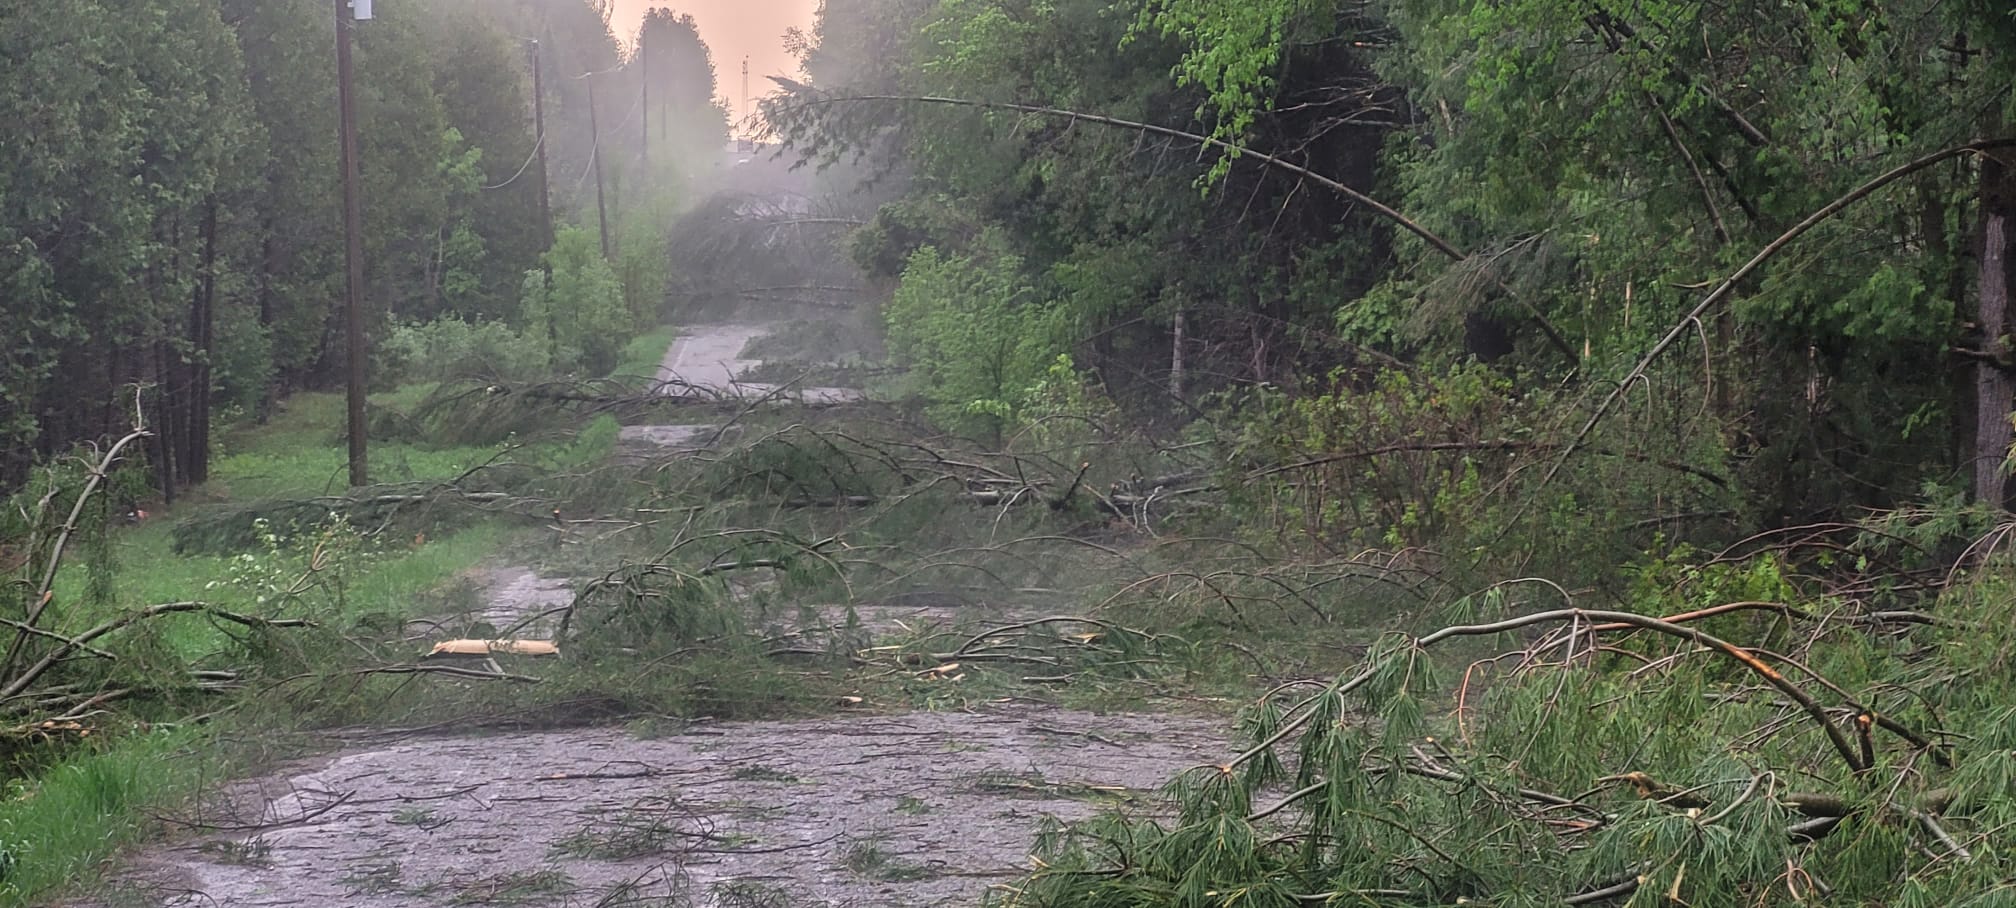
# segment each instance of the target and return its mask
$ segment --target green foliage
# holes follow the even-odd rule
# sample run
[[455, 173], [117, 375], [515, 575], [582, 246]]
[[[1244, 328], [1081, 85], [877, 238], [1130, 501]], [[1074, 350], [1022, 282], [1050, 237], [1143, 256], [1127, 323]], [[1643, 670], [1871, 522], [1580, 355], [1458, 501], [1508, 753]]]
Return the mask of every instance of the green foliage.
[[612, 377], [622, 378], [626, 377], [656, 379], [669, 348], [677, 336], [677, 330], [669, 326], [660, 325], [647, 332], [637, 335], [625, 345], [620, 362], [610, 373]]
[[381, 555], [384, 541], [363, 535], [342, 514], [331, 514], [313, 525], [276, 529], [270, 520], [260, 518], [253, 521], [256, 548], [230, 557], [224, 577], [209, 586], [229, 585], [251, 601], [260, 614], [341, 613], [347, 585], [353, 575], [369, 570], [372, 561]]
[[[339, 381], [345, 356], [339, 319], [343, 277], [330, 8], [315, 0], [171, 0], [132, 14], [95, 1], [61, 7], [20, 7], [1, 14], [0, 58], [14, 77], [0, 91], [0, 116], [38, 141], [0, 151], [0, 279], [13, 332], [0, 354], [0, 488], [18, 485], [36, 459], [130, 427], [133, 385], [158, 396], [162, 493], [202, 479], [211, 423], [224, 414], [266, 415], [284, 392]], [[622, 58], [597, 5], [581, 0], [505, 4], [444, 0], [432, 4], [391, 6], [354, 30], [363, 183], [368, 334], [381, 338], [397, 325], [455, 319], [518, 324], [522, 278], [546, 250], [527, 73], [522, 35], [542, 34], [555, 207], [563, 219], [594, 198], [559, 174], [584, 172], [589, 141], [583, 72], [611, 70]], [[713, 103], [712, 64], [689, 19], [663, 22], [653, 74], [669, 81], [662, 98], [683, 128], [653, 171], [631, 175], [627, 195], [675, 197], [694, 159], [718, 154], [725, 119]], [[663, 269], [640, 237], [622, 275], [631, 311], [655, 315]], [[612, 364], [605, 344], [574, 344], [572, 357], [598, 369]], [[634, 120], [603, 140], [629, 146], [639, 139]], [[663, 211], [640, 212], [639, 232]]]
[[619, 233], [619, 254], [614, 266], [620, 284], [627, 330], [632, 331], [650, 329], [665, 320], [671, 273], [666, 226], [672, 218], [669, 208], [659, 208], [626, 218]]
[[1555, 400], [1540, 391], [1521, 391], [1499, 372], [1471, 363], [1437, 370], [1383, 371], [1367, 378], [1340, 373], [1326, 393], [1294, 396], [1263, 390], [1235, 402], [1244, 412], [1229, 443], [1234, 464], [1270, 465], [1233, 478], [1237, 510], [1250, 530], [1303, 553], [1435, 550], [1440, 569], [1478, 581], [1536, 573], [1572, 582], [1601, 580], [1617, 565], [1633, 558], [1656, 529], [1677, 538], [1718, 538], [1715, 525], [1663, 520], [1665, 514], [1733, 514], [1738, 504], [1727, 479], [1706, 464], [1715, 464], [1720, 442], [1711, 438], [1687, 439], [1685, 427], [1651, 419], [1625, 418], [1587, 443], [1587, 452], [1547, 483], [1544, 475], [1561, 450], [1545, 433]]
[[953, 430], [995, 435], [1015, 424], [1061, 350], [1069, 323], [1062, 309], [1041, 298], [1022, 273], [1022, 259], [1004, 251], [950, 257], [929, 246], [911, 257], [900, 285], [885, 311], [891, 356], [909, 369], [935, 420]]
[[[1949, 591], [1934, 608], [1959, 624], [1910, 629], [1908, 641], [1840, 620], [1842, 602], [1811, 598], [1771, 557], [1736, 565], [1679, 557], [1650, 569], [1637, 605], [1648, 612], [1761, 595], [1796, 610], [1734, 613], [1698, 626], [1796, 669], [1789, 682], [1831, 705], [1847, 700], [1919, 732], [1958, 723], [1981, 734], [1940, 741], [1944, 763], [1898, 736], [1876, 730], [1873, 767], [1853, 770], [1824, 738], [1816, 720], [1760, 692], [1759, 673], [1684, 636], [1562, 627], [1550, 636], [1502, 642], [1514, 659], [1453, 660], [1461, 680], [1436, 681], [1430, 638], [1391, 638], [1322, 691], [1291, 685], [1257, 702], [1242, 727], [1255, 748], [1231, 766], [1200, 768], [1171, 783], [1181, 816], [1171, 824], [1117, 813], [1049, 829], [1038, 841], [1038, 868], [1010, 903], [1018, 905], [1299, 904], [1319, 897], [1340, 902], [1377, 891], [1380, 904], [1555, 904], [1613, 886], [1620, 904], [1786, 905], [1807, 903], [1824, 883], [1828, 905], [1961, 904], [1999, 890], [2010, 868], [1993, 832], [2010, 820], [2013, 776], [2002, 743], [2010, 714], [1991, 679], [2010, 652], [2006, 642], [1974, 641], [1966, 623], [1995, 613], [2008, 581], [2006, 562]], [[1590, 656], [1566, 661], [1544, 657], [1578, 638]], [[1848, 810], [1838, 825], [1815, 814]], [[1585, 635], [1594, 633], [1609, 650], [1599, 655]], [[1929, 647], [1953, 656], [1927, 661]]]
[[[1292, 21], [1330, 6], [1323, 0], [1149, 0], [1142, 4], [1134, 34], [1150, 31], [1182, 39], [1189, 46], [1175, 72], [1179, 85], [1197, 84], [1207, 91], [1207, 105], [1198, 115], [1210, 115], [1215, 122], [1213, 136], [1225, 140], [1239, 140], [1253, 127], [1259, 114], [1272, 105], [1279, 67]], [[1228, 155], [1212, 174], [1222, 178], [1236, 155]]]
[[444, 381], [469, 377], [510, 381], [526, 381], [549, 374], [549, 347], [541, 336], [518, 332], [502, 322], [470, 322], [454, 317], [443, 317], [430, 322], [394, 326], [378, 346], [379, 380], [394, 384]]
[[547, 338], [550, 366], [557, 371], [604, 375], [615, 366], [632, 327], [621, 280], [609, 263], [602, 258], [595, 238], [582, 228], [568, 227], [557, 233], [554, 246], [546, 255], [547, 271], [526, 271], [520, 297], [529, 336]]

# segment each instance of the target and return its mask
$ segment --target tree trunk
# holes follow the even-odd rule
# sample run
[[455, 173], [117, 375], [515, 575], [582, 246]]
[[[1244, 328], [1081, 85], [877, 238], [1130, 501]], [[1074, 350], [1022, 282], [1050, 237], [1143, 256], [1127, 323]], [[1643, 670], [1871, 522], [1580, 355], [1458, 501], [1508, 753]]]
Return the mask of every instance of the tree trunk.
[[206, 200], [202, 232], [201, 269], [192, 303], [189, 331], [190, 363], [185, 372], [188, 415], [184, 436], [184, 452], [180, 463], [185, 480], [192, 485], [207, 481], [212, 373], [211, 357], [214, 344], [214, 316], [218, 205], [214, 196]]
[[1976, 325], [1982, 339], [1982, 352], [1993, 358], [1975, 366], [1975, 424], [1972, 471], [1975, 500], [2000, 507], [2007, 506], [2007, 474], [2004, 467], [2012, 443], [2012, 409], [2016, 409], [2016, 383], [2004, 366], [2009, 361], [2009, 272], [2013, 240], [2011, 218], [2016, 215], [2016, 171], [1993, 153], [1983, 159], [1981, 174], [1981, 249], [1977, 295]]
[[277, 219], [268, 213], [262, 220], [264, 235], [261, 248], [262, 268], [257, 293], [260, 323], [268, 340], [268, 370], [255, 417], [260, 425], [266, 424], [277, 407], [282, 381], [277, 344], [273, 341], [276, 317], [275, 306], [276, 284], [280, 281], [283, 270], [280, 244], [277, 240]]
[[154, 434], [150, 442], [150, 453], [153, 457], [157, 485], [165, 504], [172, 505], [176, 499], [177, 483], [176, 454], [179, 435], [176, 403], [174, 355], [164, 340], [151, 344], [153, 354], [151, 371], [156, 385], [150, 421]]

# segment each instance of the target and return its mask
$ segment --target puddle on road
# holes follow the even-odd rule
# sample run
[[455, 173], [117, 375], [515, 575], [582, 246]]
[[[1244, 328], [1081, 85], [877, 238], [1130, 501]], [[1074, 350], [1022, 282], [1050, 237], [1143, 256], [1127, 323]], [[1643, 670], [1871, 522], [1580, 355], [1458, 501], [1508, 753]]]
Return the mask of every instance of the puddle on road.
[[1170, 715], [1101, 715], [1066, 710], [1006, 708], [990, 711], [698, 725], [652, 740], [615, 729], [418, 740], [334, 756], [236, 788], [236, 822], [304, 821], [255, 832], [212, 835], [153, 850], [124, 875], [125, 896], [144, 896], [152, 904], [243, 908], [337, 904], [386, 908], [472, 904], [589, 905], [625, 892], [693, 905], [764, 904], [798, 906], [977, 904], [988, 885], [1024, 872], [1039, 817], [1079, 818], [1106, 804], [1159, 813], [1153, 789], [1177, 771], [1223, 757], [1221, 721]]
[[527, 622], [510, 634], [514, 638], [545, 640], [558, 631], [559, 615], [554, 611], [571, 603], [574, 598], [573, 583], [569, 580], [542, 576], [523, 566], [481, 568], [470, 575], [481, 590], [481, 605], [471, 610], [410, 621], [405, 629], [409, 639], [431, 641], [466, 637], [491, 638], [521, 622]]
[[572, 603], [575, 596], [571, 581], [541, 576], [527, 569], [512, 567], [491, 571], [488, 578], [490, 590], [480, 619], [500, 631], [522, 622], [528, 622], [511, 636], [541, 640], [551, 639], [559, 626], [559, 616], [551, 613]]
[[750, 342], [766, 333], [765, 327], [749, 325], [716, 325], [712, 326], [681, 326], [679, 335], [668, 348], [658, 375], [660, 381], [678, 381], [702, 388], [727, 391], [733, 387], [738, 376], [760, 365], [760, 361], [741, 358], [741, 353]]

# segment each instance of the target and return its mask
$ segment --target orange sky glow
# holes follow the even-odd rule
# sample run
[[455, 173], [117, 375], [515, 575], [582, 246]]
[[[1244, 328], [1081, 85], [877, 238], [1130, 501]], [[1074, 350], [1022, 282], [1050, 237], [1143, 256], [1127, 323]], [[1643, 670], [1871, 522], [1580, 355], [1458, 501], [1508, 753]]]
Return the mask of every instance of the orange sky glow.
[[733, 119], [740, 120], [743, 112], [741, 65], [746, 55], [749, 62], [751, 99], [763, 97], [775, 86], [763, 77], [774, 74], [800, 78], [798, 62], [785, 51], [782, 36], [791, 26], [810, 32], [819, 0], [614, 0], [611, 28], [625, 44], [631, 42], [647, 7], [665, 7], [695, 17], [702, 39], [709, 45], [715, 64], [718, 90], [728, 101]]

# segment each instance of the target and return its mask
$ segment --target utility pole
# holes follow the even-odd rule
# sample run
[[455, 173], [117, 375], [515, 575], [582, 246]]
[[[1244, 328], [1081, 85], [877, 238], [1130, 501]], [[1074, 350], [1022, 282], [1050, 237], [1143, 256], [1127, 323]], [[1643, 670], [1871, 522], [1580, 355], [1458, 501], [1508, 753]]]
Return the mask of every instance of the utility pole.
[[753, 112], [750, 108], [749, 71], [749, 57], [745, 55], [745, 59], [742, 63], [742, 102], [743, 122], [742, 127], [745, 135], [749, 134], [752, 130], [750, 123]]
[[588, 80], [588, 93], [591, 133], [591, 159], [596, 185], [601, 252], [604, 259], [609, 259], [611, 254], [608, 220], [604, 191], [604, 184], [596, 108], [597, 108], [594, 77], [591, 73]]
[[538, 165], [539, 203], [542, 233], [545, 249], [550, 250], [554, 243], [553, 228], [550, 207], [545, 138], [546, 132], [543, 110], [543, 90], [540, 42], [535, 39], [530, 41], [531, 64], [533, 77], [535, 130], [536, 139], [535, 150]]
[[[349, 485], [353, 487], [368, 485], [365, 365], [366, 361], [362, 301], [364, 277], [362, 246], [361, 194], [351, 47], [353, 20], [348, 0], [333, 0], [336, 22], [339, 117], [345, 234], [346, 280], [345, 320], [347, 355], [347, 417]], [[359, 0], [358, 15], [369, 19], [369, 0]]]

